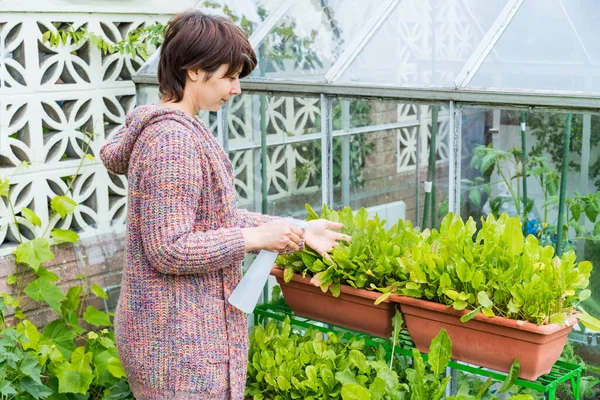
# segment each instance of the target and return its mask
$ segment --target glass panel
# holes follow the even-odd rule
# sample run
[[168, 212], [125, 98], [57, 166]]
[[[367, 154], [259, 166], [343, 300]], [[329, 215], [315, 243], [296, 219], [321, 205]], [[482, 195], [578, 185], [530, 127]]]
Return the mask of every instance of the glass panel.
[[[257, 28], [279, 2], [281, 0], [207, 0], [198, 3], [197, 8], [206, 13], [214, 15], [219, 15], [231, 19], [236, 25], [240, 26], [249, 38]], [[138, 73], [149, 75], [156, 75], [158, 66], [159, 59], [157, 50], [140, 68]]]
[[600, 35], [600, 27], [596, 22], [600, 12], [600, 4], [591, 1], [527, 0], [523, 4], [468, 86], [472, 88], [502, 88], [581, 91], [600, 91], [600, 46], [596, 38]]
[[403, 0], [393, 11], [340, 78], [339, 82], [350, 83], [372, 83], [376, 84], [429, 86], [434, 85], [453, 86], [455, 78], [507, 2], [507, 0], [495, 0], [483, 2], [475, 0], [455, 1], [421, 0]]
[[564, 8], [577, 34], [581, 40], [582, 46], [590, 57], [594, 64], [600, 63], [600, 42], [598, 38], [599, 29], [596, 22], [600, 19], [600, 6], [596, 0], [572, 0], [559, 3]]
[[[468, 107], [463, 109], [462, 124], [462, 181], [461, 215], [465, 218], [471, 216], [477, 221], [491, 213], [498, 215], [504, 211], [513, 216], [520, 216], [523, 221], [529, 221], [525, 229], [530, 233], [536, 234], [544, 244], [554, 245], [556, 241], [556, 227], [558, 216], [558, 200], [562, 164], [566, 114], [557, 112], [528, 112]], [[595, 193], [598, 189], [596, 183], [600, 177], [599, 145], [600, 127], [598, 116], [593, 116], [591, 125], [584, 124], [584, 115], [573, 113], [571, 133], [569, 163], [567, 179], [567, 201], [570, 206], [580, 194]], [[588, 223], [584, 219], [568, 221], [574, 216], [570, 208], [564, 223], [572, 223], [566, 248], [577, 248], [580, 234], [593, 232], [593, 224], [584, 229], [576, 225]], [[588, 166], [583, 163], [582, 152], [588, 148], [590, 153]], [[523, 180], [523, 153], [527, 154], [527, 162], [525, 168], [527, 179]], [[526, 125], [525, 149], [522, 142], [522, 120]], [[583, 135], [584, 126], [588, 126], [588, 135]], [[527, 204], [524, 199], [525, 184], [527, 192]]]
[[[373, 216], [376, 212], [383, 219], [387, 220], [390, 228], [399, 217], [420, 225], [424, 210], [424, 193], [422, 182], [427, 179], [427, 164], [431, 131], [431, 107], [411, 104], [365, 100], [338, 100], [333, 103], [334, 125], [334, 205], [337, 209], [349, 204], [354, 210], [365, 206]], [[433, 201], [435, 211], [443, 208], [443, 204], [447, 197], [448, 179], [448, 156], [447, 152], [448, 126], [448, 116], [447, 109], [443, 109], [438, 120], [436, 178], [434, 187], [437, 195]]]
[[[261, 156], [260, 149], [262, 127], [266, 128], [267, 144], [267, 185], [268, 213], [272, 215], [306, 217], [304, 203], [309, 203], [315, 208], [321, 208], [321, 177], [320, 98], [268, 96], [264, 95], [242, 95], [235, 98], [228, 108], [230, 157], [234, 168], [238, 206], [254, 211], [262, 212]], [[261, 124], [261, 115], [265, 116], [264, 124]]]
[[[542, 244], [555, 246], [558, 218], [558, 200], [562, 166], [566, 114], [557, 112], [528, 112], [465, 107], [462, 116], [462, 156], [461, 165], [462, 177], [461, 214], [463, 218], [473, 217], [480, 227], [480, 219], [491, 213], [497, 215], [504, 211], [513, 216], [520, 215], [526, 233], [536, 235]], [[564, 250], [574, 249], [580, 261], [589, 259], [595, 267], [590, 280], [591, 299], [584, 303], [585, 309], [596, 317], [600, 317], [600, 273], [597, 267], [600, 263], [600, 217], [597, 212], [600, 196], [600, 115], [572, 114], [570, 152], [568, 161], [566, 210], [564, 223], [567, 227], [563, 237]], [[522, 120], [526, 122], [525, 151], [522, 142]], [[526, 156], [525, 182], [523, 178], [523, 152]], [[527, 187], [527, 202], [524, 201], [524, 183]], [[577, 207], [581, 209], [581, 213], [576, 212]]]
[[314, 80], [323, 78], [364, 24], [374, 12], [380, 2], [376, 0], [325, 0], [327, 1], [294, 2], [294, 4], [260, 44], [257, 52], [259, 59], [259, 66], [250, 77], [258, 78], [303, 79]]

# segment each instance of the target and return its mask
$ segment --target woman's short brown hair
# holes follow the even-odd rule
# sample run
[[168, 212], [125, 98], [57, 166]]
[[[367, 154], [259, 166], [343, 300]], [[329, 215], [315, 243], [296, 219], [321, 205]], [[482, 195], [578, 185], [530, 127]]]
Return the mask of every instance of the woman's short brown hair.
[[206, 72], [206, 80], [223, 64], [230, 66], [225, 75], [230, 77], [240, 72], [239, 77], [242, 78], [250, 74], [257, 64], [256, 55], [243, 31], [231, 21], [222, 17], [205, 14], [197, 10], [189, 10], [176, 16], [170, 20], [165, 30], [165, 38], [160, 51], [160, 56], [157, 74], [159, 83], [159, 91], [165, 100], [178, 102], [182, 100], [188, 69], [194, 70], [199, 68]]

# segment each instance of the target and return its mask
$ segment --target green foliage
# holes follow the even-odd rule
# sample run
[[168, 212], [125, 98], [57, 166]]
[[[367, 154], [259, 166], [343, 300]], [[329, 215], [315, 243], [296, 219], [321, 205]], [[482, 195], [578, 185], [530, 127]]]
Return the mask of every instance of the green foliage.
[[[446, 331], [442, 330], [432, 341], [429, 351], [429, 363], [425, 362], [417, 349], [413, 349], [413, 367], [409, 369], [405, 359], [398, 359], [391, 355], [390, 360], [396, 361], [391, 369], [386, 362], [386, 353], [381, 344], [377, 349], [367, 346], [362, 338], [346, 337], [330, 332], [326, 336], [309, 328], [303, 335], [292, 332], [290, 321], [286, 318], [279, 327], [271, 320], [264, 329], [261, 325], [255, 326], [250, 338], [248, 374], [245, 395], [256, 400], [269, 399], [285, 400], [290, 399], [341, 399], [390, 400], [411, 399], [434, 400], [442, 398], [451, 378], [443, 376], [452, 354], [452, 346]], [[511, 387], [517, 375], [507, 378], [506, 387]], [[464, 389], [468, 395], [469, 387]]]
[[[58, 195], [51, 199], [50, 204], [53, 213], [48, 224], [42, 232], [42, 221], [33, 210], [26, 208], [20, 209], [21, 217], [41, 230], [33, 232], [37, 236], [28, 242], [21, 236], [21, 242], [14, 251], [16, 259], [15, 273], [7, 277], [7, 283], [15, 288], [16, 298], [8, 293], [0, 293], [0, 399], [133, 399], [115, 345], [113, 332], [99, 328], [112, 326], [111, 315], [89, 306], [84, 310], [86, 300], [91, 294], [103, 298], [108, 298], [102, 288], [95, 284], [89, 285], [84, 275], [80, 285], [70, 287], [65, 294], [56, 284], [59, 277], [45, 268], [42, 264], [55, 258], [49, 241], [50, 237], [56, 243], [76, 243], [79, 237], [74, 231], [55, 228], [48, 232], [57, 221], [73, 213], [77, 205], [69, 193], [86, 157], [82, 157], [80, 164], [74, 175], [66, 179], [67, 189], [63, 195]], [[30, 301], [45, 303], [57, 313], [58, 318], [45, 326], [42, 332], [27, 318], [23, 310]], [[10, 179], [0, 182], [0, 194], [9, 204], [17, 230], [21, 229], [9, 195]], [[9, 311], [9, 307], [14, 309], [15, 326], [8, 325], [5, 316]], [[25, 274], [33, 272], [35, 278], [26, 284]], [[93, 135], [87, 134], [88, 140], [92, 140]], [[88, 141], [85, 153], [90, 148]], [[97, 331], [89, 330], [92, 325]]]
[[[539, 156], [545, 153], [549, 154], [555, 169], [560, 169], [562, 164], [564, 138], [565, 120], [566, 114], [532, 112], [527, 114], [527, 121], [530, 133], [537, 138], [537, 143], [531, 151], [531, 156]], [[570, 149], [572, 153], [581, 154], [583, 147], [583, 115], [579, 114], [574, 114], [572, 120]], [[591, 132], [590, 143], [595, 144], [600, 143], [600, 119], [595, 116], [591, 118]], [[589, 173], [590, 178], [595, 179], [596, 186], [600, 189], [600, 159], [596, 159], [591, 162]], [[581, 167], [576, 158], [572, 158], [569, 163], [569, 168], [573, 171], [579, 171]]]
[[[339, 284], [347, 284], [356, 288], [378, 289], [389, 294], [408, 280], [408, 271], [405, 267], [403, 259], [412, 251], [412, 246], [421, 240], [421, 236], [413, 227], [410, 221], [400, 221], [388, 231], [384, 227], [384, 221], [377, 219], [368, 219], [367, 211], [363, 208], [354, 214], [351, 208], [347, 207], [340, 211], [332, 210], [325, 206], [320, 217], [345, 224], [342, 232], [352, 236], [352, 242], [338, 244], [326, 258], [307, 247], [304, 251], [278, 257], [277, 264], [291, 271], [285, 276], [290, 280], [292, 272], [299, 273], [305, 276], [308, 272], [313, 277], [311, 281], [325, 291], [331, 290], [334, 295], [339, 295]], [[318, 218], [315, 212], [307, 205], [310, 220]]]
[[[353, 236], [352, 243], [342, 243], [324, 257], [307, 248], [302, 252], [278, 257], [277, 264], [286, 270], [285, 278], [288, 282], [295, 273], [312, 276], [311, 283], [338, 296], [341, 283], [382, 292], [377, 304], [394, 293], [428, 300], [451, 306], [457, 310], [474, 310], [463, 317], [464, 323], [480, 313], [490, 317], [497, 315], [513, 319], [528, 321], [539, 325], [553, 323], [564, 324], [568, 317], [579, 311], [578, 317], [584, 325], [593, 329], [600, 327], [600, 322], [584, 311], [579, 303], [587, 299], [590, 293], [587, 289], [593, 264], [587, 261], [577, 263], [575, 253], [568, 251], [557, 257], [552, 246], [542, 246], [534, 235], [524, 236], [520, 219], [503, 214], [497, 219], [492, 215], [481, 221], [482, 227], [478, 233], [474, 219], [465, 221], [449, 212], [443, 220], [439, 231], [435, 229], [421, 232], [408, 222], [400, 221], [387, 232], [377, 218], [368, 220], [366, 210], [362, 209], [355, 214], [348, 206], [339, 212], [324, 207], [321, 217], [344, 223], [344, 232]], [[308, 208], [309, 220], [319, 217], [312, 209]]]
[[88, 30], [84, 27], [80, 27], [76, 29], [70, 23], [66, 28], [53, 31], [46, 31], [41, 38], [43, 43], [48, 42], [51, 47], [66, 46], [69, 42], [77, 45], [88, 42], [100, 50], [104, 55], [116, 53], [125, 54], [132, 58], [140, 57], [141, 59], [146, 60], [149, 54], [149, 45], [155, 47], [159, 46], [164, 41], [164, 25], [159, 23], [149, 25], [141, 26], [129, 32], [126, 38], [114, 43], [107, 42], [104, 37]]
[[[456, 215], [448, 214], [442, 222], [440, 231], [432, 230], [430, 237], [413, 248], [418, 256], [408, 260], [412, 272], [410, 278], [427, 299], [452, 306], [458, 310], [466, 309], [477, 310], [488, 316], [498, 315], [509, 318], [528, 321], [538, 324], [547, 324], [551, 322], [564, 322], [574, 311], [580, 300], [579, 295], [588, 286], [592, 265], [588, 262], [576, 263], [574, 252], [566, 252], [559, 259], [551, 246], [541, 246], [533, 235], [524, 238], [520, 221], [504, 214], [497, 220], [491, 214], [486, 221], [482, 221], [482, 228], [473, 241], [476, 231], [475, 222], [470, 218], [466, 223]], [[426, 259], [437, 255], [443, 261], [440, 265], [428, 263]], [[413, 292], [402, 290], [403, 294], [412, 296]]]

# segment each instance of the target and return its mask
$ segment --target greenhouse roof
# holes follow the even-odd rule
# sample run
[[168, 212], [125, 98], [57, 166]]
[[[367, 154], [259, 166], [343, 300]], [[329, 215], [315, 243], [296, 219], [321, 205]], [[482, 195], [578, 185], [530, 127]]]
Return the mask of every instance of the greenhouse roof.
[[[201, 2], [197, 7], [207, 12], [227, 15], [245, 30], [259, 58], [259, 67], [242, 83], [245, 89], [299, 92], [371, 95], [386, 97], [410, 97], [415, 99], [481, 101], [508, 103], [554, 105], [590, 108], [600, 106], [600, 27], [597, 22], [600, 18], [600, 3], [596, 0], [276, 0], [214, 0]], [[157, 51], [139, 71], [136, 82], [156, 81]]]

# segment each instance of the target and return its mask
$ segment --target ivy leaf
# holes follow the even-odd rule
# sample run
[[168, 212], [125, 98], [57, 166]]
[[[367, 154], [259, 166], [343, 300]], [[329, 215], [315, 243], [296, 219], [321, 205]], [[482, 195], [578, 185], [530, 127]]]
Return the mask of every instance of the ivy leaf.
[[18, 332], [26, 337], [30, 341], [28, 342], [22, 341], [21, 344], [25, 350], [30, 349], [37, 350], [40, 336], [39, 332], [36, 326], [29, 321], [25, 320], [18, 324], [17, 329]]
[[28, 377], [20, 380], [19, 384], [23, 390], [27, 391], [30, 395], [36, 399], [45, 399], [53, 393], [53, 391], [44, 385], [38, 383], [32, 379]]
[[68, 289], [66, 294], [66, 298], [63, 302], [61, 308], [63, 314], [69, 311], [75, 312], [78, 310], [80, 302], [80, 297], [82, 290], [81, 286], [73, 286]]
[[9, 180], [5, 178], [0, 178], [0, 197], [8, 197], [9, 195], [10, 184], [10, 180]]
[[74, 366], [69, 366], [57, 374], [59, 382], [59, 393], [77, 393], [86, 394], [93, 379], [93, 374], [90, 367], [79, 370]]
[[30, 353], [26, 353], [26, 356], [22, 360], [19, 366], [19, 370], [24, 375], [30, 377], [34, 381], [40, 385], [42, 385], [40, 378], [41, 377], [42, 367], [39, 363], [37, 359], [33, 357]]
[[93, 283], [90, 289], [94, 295], [100, 298], [104, 299], [108, 299], [108, 296], [102, 287], [101, 287], [95, 283]]
[[6, 277], [6, 282], [8, 285], [12, 285], [16, 284], [17, 280], [17, 279], [16, 275], [12, 274], [11, 274]]
[[28, 265], [35, 271], [37, 271], [42, 262], [48, 261], [54, 259], [54, 255], [50, 250], [49, 242], [43, 238], [37, 238], [18, 245], [14, 252], [16, 256], [16, 261], [19, 263], [23, 263]]
[[59, 280], [59, 276], [49, 271], [41, 265], [36, 272], [36, 275], [40, 278], [47, 280], [53, 283]]
[[68, 230], [55, 228], [51, 232], [51, 236], [57, 244], [64, 243], [77, 243], [79, 239], [79, 235], [75, 232], [71, 230]]
[[113, 326], [107, 313], [100, 311], [92, 306], [88, 306], [83, 316], [84, 320], [92, 325], [97, 326]]
[[30, 209], [24, 206], [21, 210], [21, 214], [24, 218], [35, 226], [41, 227], [42, 222], [35, 212]]
[[45, 279], [39, 278], [31, 282], [25, 289], [25, 293], [31, 298], [36, 301], [40, 301], [44, 300], [50, 307], [58, 313], [60, 313], [60, 303], [65, 297], [61, 290], [51, 282]]
[[117, 358], [114, 357], [109, 360], [107, 368], [110, 373], [116, 378], [120, 379], [121, 378], [125, 378], [126, 374], [123, 368], [121, 361]]
[[59, 214], [61, 218], [65, 218], [65, 216], [74, 212], [75, 208], [78, 204], [74, 200], [67, 196], [55, 196], [51, 201], [51, 207], [53, 211]]
[[445, 329], [441, 329], [440, 333], [432, 340], [429, 351], [429, 356], [428, 361], [435, 375], [439, 375], [444, 372], [451, 358], [452, 352], [452, 344], [446, 330]]

